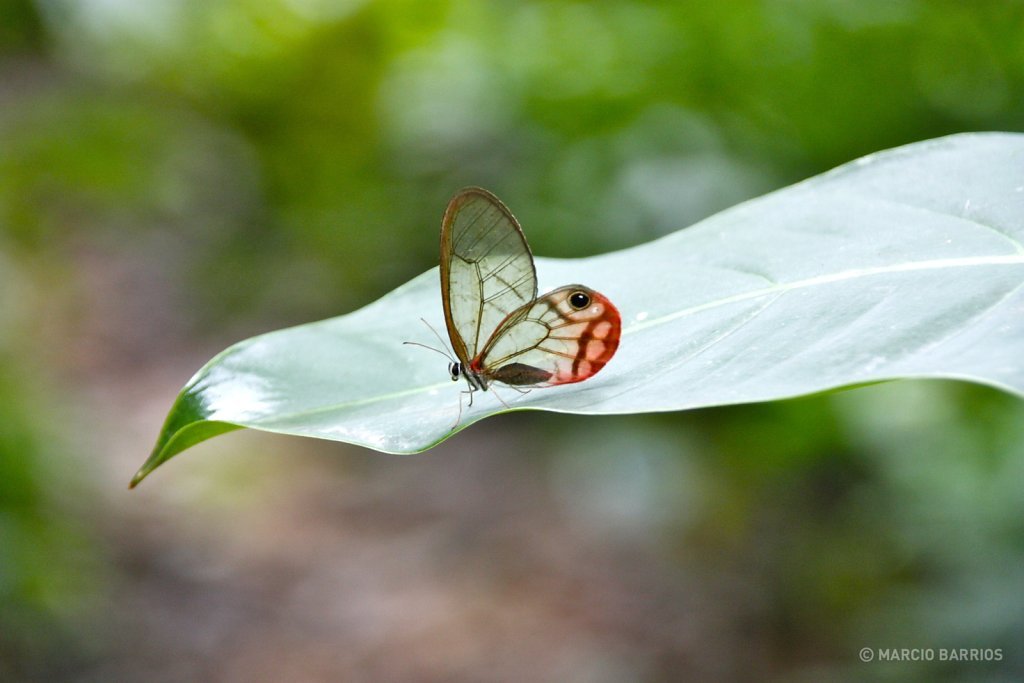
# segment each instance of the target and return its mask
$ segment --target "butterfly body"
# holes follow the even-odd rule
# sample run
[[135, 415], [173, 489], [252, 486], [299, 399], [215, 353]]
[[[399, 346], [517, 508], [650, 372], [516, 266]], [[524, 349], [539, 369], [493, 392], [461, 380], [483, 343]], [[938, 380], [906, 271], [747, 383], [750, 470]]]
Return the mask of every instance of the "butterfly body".
[[441, 226], [441, 287], [446, 326], [457, 360], [448, 367], [453, 381], [464, 377], [472, 391], [485, 390], [494, 381], [515, 387], [542, 387], [584, 381], [601, 370], [617, 350], [622, 321], [616, 307], [603, 295], [582, 285], [568, 285], [538, 297], [536, 275], [532, 255], [519, 225], [507, 208], [493, 194], [479, 188], [466, 188], [450, 201]]

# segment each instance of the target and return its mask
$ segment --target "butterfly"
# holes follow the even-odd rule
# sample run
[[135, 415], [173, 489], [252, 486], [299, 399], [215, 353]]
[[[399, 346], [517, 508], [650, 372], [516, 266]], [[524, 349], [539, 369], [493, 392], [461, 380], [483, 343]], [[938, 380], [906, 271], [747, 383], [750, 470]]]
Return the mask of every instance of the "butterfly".
[[492, 381], [518, 388], [546, 387], [583, 381], [597, 374], [614, 356], [620, 339], [621, 319], [618, 310], [604, 295], [579, 284], [565, 286], [538, 297], [537, 277], [532, 254], [518, 221], [498, 198], [484, 189], [472, 187], [459, 191], [450, 201], [443, 217], [440, 241], [440, 273], [443, 313], [455, 358], [448, 367], [453, 382], [463, 377], [469, 385], [470, 401], [475, 390], [487, 390]]

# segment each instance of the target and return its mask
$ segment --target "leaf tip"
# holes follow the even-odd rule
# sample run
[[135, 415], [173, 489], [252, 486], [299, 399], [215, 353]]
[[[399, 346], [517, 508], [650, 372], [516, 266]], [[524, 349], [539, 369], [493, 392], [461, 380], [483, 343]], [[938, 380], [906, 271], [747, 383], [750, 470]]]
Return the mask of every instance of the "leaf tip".
[[129, 490], [135, 489], [138, 484], [149, 474], [145, 466], [144, 466], [138, 470], [132, 478], [128, 486]]

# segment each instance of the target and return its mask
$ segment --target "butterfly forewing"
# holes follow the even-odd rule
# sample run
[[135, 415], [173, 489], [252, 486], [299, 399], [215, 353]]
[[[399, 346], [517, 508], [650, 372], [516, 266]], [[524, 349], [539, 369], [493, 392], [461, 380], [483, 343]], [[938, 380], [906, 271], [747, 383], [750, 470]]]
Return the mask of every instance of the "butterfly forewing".
[[537, 282], [531, 253], [519, 225], [506, 207], [492, 194], [480, 188], [468, 188], [456, 195], [450, 202], [444, 216], [441, 233], [441, 275], [443, 304], [446, 324], [455, 353], [463, 364], [468, 366], [491, 336], [491, 332], [508, 319], [510, 315], [536, 299]]
[[545, 386], [583, 381], [600, 371], [616, 351], [621, 327], [620, 315], [612, 303], [603, 295], [580, 285], [571, 285], [553, 291], [526, 305], [509, 316], [494, 333], [476, 362], [485, 376], [508, 384], [536, 386]]

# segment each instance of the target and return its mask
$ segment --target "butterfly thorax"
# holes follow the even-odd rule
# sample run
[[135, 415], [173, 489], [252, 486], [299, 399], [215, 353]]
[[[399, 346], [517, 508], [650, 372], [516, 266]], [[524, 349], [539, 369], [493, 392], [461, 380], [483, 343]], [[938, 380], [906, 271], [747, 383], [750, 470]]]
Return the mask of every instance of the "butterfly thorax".
[[458, 381], [459, 377], [464, 377], [470, 386], [470, 390], [487, 390], [487, 380], [483, 374], [474, 370], [471, 366], [465, 366], [460, 362], [453, 362], [449, 364], [449, 373], [453, 381]]

